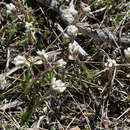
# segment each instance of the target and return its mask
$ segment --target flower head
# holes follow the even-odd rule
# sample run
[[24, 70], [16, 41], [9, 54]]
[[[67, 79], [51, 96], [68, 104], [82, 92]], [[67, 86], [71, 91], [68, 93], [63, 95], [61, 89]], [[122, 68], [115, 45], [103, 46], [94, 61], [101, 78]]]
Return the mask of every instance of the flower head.
[[51, 88], [55, 91], [60, 93], [64, 92], [66, 88], [66, 84], [64, 83], [60, 80], [56, 80], [56, 78], [54, 76], [51, 81]]
[[16, 10], [16, 8], [14, 4], [10, 3], [11, 4], [6, 4], [6, 7], [7, 9], [13, 11], [11, 10]]
[[62, 7], [59, 9], [62, 10], [61, 13], [62, 18], [68, 22], [70, 25], [74, 20], [74, 19], [73, 15], [69, 12], [71, 10], [65, 9]]
[[7, 81], [6, 83], [5, 75], [4, 74], [0, 74], [0, 89], [2, 90], [6, 87]]
[[129, 59], [130, 57], [130, 47], [128, 47], [128, 48], [124, 50], [124, 53], [127, 59]]
[[28, 21], [27, 23], [26, 21], [25, 26], [27, 33], [28, 31], [32, 31], [34, 29], [31, 21], [30, 24]]
[[63, 19], [67, 21], [67, 22], [71, 24], [75, 19], [74, 17], [79, 13], [77, 11], [74, 7], [74, 5], [73, 0], [71, 1], [69, 6], [61, 6], [60, 9], [61, 15]]
[[117, 64], [115, 60], [113, 59], [108, 59], [106, 63], [105, 64], [104, 63], [105, 67], [109, 67], [109, 68], [117, 66]]
[[82, 2], [80, 4], [83, 11], [85, 11], [83, 12], [87, 14], [91, 13], [91, 9], [90, 6], [89, 6], [86, 4]]
[[48, 58], [48, 54], [46, 53], [44, 49], [43, 49], [40, 51], [41, 50], [37, 51], [37, 54], [42, 58], [46, 59], [47, 60]]
[[37, 51], [38, 56], [39, 54], [39, 59], [49, 61], [55, 61], [57, 55], [60, 54], [60, 51], [55, 50], [55, 51], [44, 52], [46, 51], [43, 49], [41, 51]]
[[79, 53], [80, 54], [84, 56], [88, 55], [84, 49], [77, 43], [79, 42], [74, 41], [74, 42], [69, 44], [69, 53], [70, 51], [69, 59], [74, 60], [75, 59], [75, 55], [76, 57]]
[[57, 7], [58, 3], [57, 0], [51, 0], [51, 4], [50, 2], [51, 7]]
[[78, 12], [74, 7], [74, 0], [71, 0], [70, 5], [69, 3], [69, 8], [68, 8], [70, 13], [75, 17], [78, 13]]
[[14, 59], [14, 64], [17, 66], [26, 66], [30, 67], [30, 62], [23, 56], [18, 55], [18, 57], [17, 55]]
[[11, 3], [10, 4], [6, 4], [7, 12], [7, 14], [11, 14], [13, 10], [14, 12], [16, 9], [15, 5]]
[[71, 25], [67, 27], [67, 34], [70, 36], [76, 37], [78, 33], [78, 29], [75, 25]]
[[66, 64], [66, 63], [63, 59], [59, 59], [56, 63], [56, 66], [62, 68], [64, 68]]

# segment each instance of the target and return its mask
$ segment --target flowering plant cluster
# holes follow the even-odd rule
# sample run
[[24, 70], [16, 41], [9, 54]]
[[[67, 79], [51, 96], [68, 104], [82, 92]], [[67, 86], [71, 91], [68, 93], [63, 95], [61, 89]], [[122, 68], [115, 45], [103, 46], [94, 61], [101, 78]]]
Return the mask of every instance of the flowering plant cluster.
[[5, 130], [18, 129], [40, 130], [45, 129], [56, 130], [67, 129], [65, 130], [96, 129], [125, 129], [129, 128], [130, 122], [129, 118], [130, 104], [130, 46], [129, 48], [130, 41], [129, 32], [130, 20], [130, 4], [129, 0], [75, 0], [2, 0], [0, 3], [0, 94], [0, 128]]
[[[68, 6], [66, 5], [61, 5], [59, 9], [62, 19], [63, 19], [69, 23], [65, 31], [58, 23], [55, 23], [57, 29], [61, 31], [67, 42], [67, 39], [69, 43], [68, 46], [68, 51], [69, 55], [68, 56], [68, 60], [77, 60], [78, 56], [80, 55], [84, 56], [88, 55], [87, 53], [79, 44], [75, 39], [77, 36], [79, 32], [78, 27], [74, 24], [77, 18], [78, 12], [75, 7], [75, 3], [74, 0], [71, 0]], [[14, 58], [13, 62], [15, 65], [16, 69], [14, 68], [12, 72], [12, 70], [8, 72], [8, 76], [18, 69], [21, 68], [27, 67], [28, 68], [31, 70], [32, 64], [39, 65], [46, 63], [45, 64], [50, 66], [55, 67], [61, 70], [66, 68], [67, 63], [63, 58], [59, 58], [58, 55], [62, 53], [59, 51], [47, 51], [44, 49], [40, 50], [37, 50], [36, 52], [36, 56], [34, 57], [29, 56], [27, 57], [23, 55], [19, 55]], [[52, 87], [50, 87], [56, 91], [61, 92], [63, 92], [66, 88], [65, 82], [64, 84], [59, 78], [58, 80], [54, 77], [52, 77], [51, 82], [52, 83], [50, 83]], [[34, 33], [36, 30], [35, 31], [33, 20], [32, 22], [28, 21], [24, 21], [25, 31], [27, 33], [28, 37], [32, 37], [36, 40]], [[6, 4], [7, 14], [10, 15], [14, 12], [17, 11], [16, 8], [16, 6], [12, 3], [8, 4]], [[6, 83], [6, 78], [7, 74], [6, 73], [3, 79], [1, 78], [0, 84], [1, 82], [1, 88], [4, 88]], [[82, 1], [81, 5], [82, 9], [88, 12], [92, 11], [91, 10], [89, 6], [86, 7]], [[56, 0], [52, 1], [51, 0], [50, 6], [53, 7], [57, 6], [58, 4]], [[23, 16], [19, 16], [20, 19]], [[67, 2], [69, 2], [68, 0]]]
[[[68, 25], [65, 30], [57, 23], [55, 23], [56, 26], [59, 31], [61, 31], [61, 32], [68, 43], [68, 60], [80, 60], [79, 55], [84, 57], [87, 56], [88, 56], [88, 54], [81, 46], [77, 41], [76, 39], [79, 34], [79, 30], [77, 26], [76, 25], [77, 17], [78, 13], [79, 13], [75, 7], [75, 3], [74, 0], [71, 0], [68, 6], [66, 5], [61, 5], [59, 8], [60, 13], [63, 20], [67, 21]], [[40, 50], [37, 50], [36, 53], [37, 54], [36, 56], [32, 58], [32, 57], [27, 58], [27, 57], [20, 55], [19, 55], [15, 57], [13, 62], [17, 68], [20, 67], [26, 67], [31, 68], [31, 64], [34, 63], [32, 64], [38, 65], [46, 63], [48, 65], [53, 66], [59, 69], [65, 69], [67, 62], [62, 58], [60, 57], [59, 59], [58, 55], [61, 54], [61, 51], [47, 51], [44, 49]], [[59, 79], [58, 81], [55, 77], [52, 77], [51, 84], [52, 88], [60, 92], [64, 92], [62, 91], [65, 90], [65, 83]], [[89, 5], [85, 4], [84, 2], [80, 2], [80, 6], [83, 12], [87, 15], [92, 15], [91, 9]], [[24, 21], [25, 25], [26, 33], [31, 32], [32, 35], [32, 32], [36, 30], [35, 29], [33, 25], [33, 22]], [[14, 4], [10, 3], [11, 4], [6, 4], [7, 13], [8, 15], [14, 13], [12, 12], [16, 11], [16, 7]], [[109, 68], [116, 67], [117, 65], [116, 61], [113, 59], [108, 59], [104, 66]], [[130, 57], [130, 48], [128, 48], [124, 50], [124, 53], [127, 59], [129, 59]], [[6, 76], [2, 76], [4, 77], [3, 80], [1, 77], [1, 88], [5, 88], [2, 86], [5, 86], [6, 82], [6, 79], [5, 81]], [[55, 0], [51, 2], [51, 6], [54, 7], [58, 4], [56, 0]], [[33, 34], [33, 36], [35, 40], [35, 36]], [[61, 91], [59, 90], [60, 88], [61, 85]]]

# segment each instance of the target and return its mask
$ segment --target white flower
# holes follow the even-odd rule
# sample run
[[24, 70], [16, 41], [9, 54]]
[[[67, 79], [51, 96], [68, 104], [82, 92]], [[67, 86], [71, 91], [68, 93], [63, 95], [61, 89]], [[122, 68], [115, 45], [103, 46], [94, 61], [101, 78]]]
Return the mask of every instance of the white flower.
[[10, 4], [6, 4], [7, 12], [7, 14], [11, 14], [13, 10], [14, 12], [16, 9], [15, 5], [11, 3]]
[[126, 77], [129, 78], [130, 78], [130, 74], [127, 74]]
[[56, 7], [58, 4], [57, 0], [51, 0], [51, 5], [50, 3], [51, 7]]
[[10, 10], [8, 10], [6, 11], [8, 15], [12, 13]]
[[14, 4], [10, 3], [11, 4], [6, 4], [6, 6], [7, 10], [12, 10], [10, 11], [15, 10], [16, 10], [16, 8]]
[[14, 59], [14, 64], [17, 66], [25, 66], [23, 65], [30, 67], [30, 62], [23, 56], [18, 55], [18, 57], [17, 55]]
[[46, 59], [47, 61], [48, 57], [48, 56], [44, 49], [40, 50], [42, 51], [37, 51], [37, 54], [42, 58]]
[[74, 0], [71, 0], [70, 4], [69, 5], [69, 12], [74, 16], [75, 16], [79, 13], [78, 12], [74, 7]]
[[56, 50], [55, 51], [45, 52], [45, 50], [43, 48], [41, 51], [37, 51], [38, 56], [39, 54], [39, 59], [49, 61], [54, 61], [55, 60], [57, 55], [61, 53], [60, 52]]
[[74, 57], [78, 55], [76, 54], [80, 54], [84, 56], [88, 55], [84, 49], [75, 41], [74, 42], [69, 44], [69, 53], [70, 51], [69, 59], [73, 60], [76, 58]]
[[70, 36], [72, 36], [76, 37], [78, 33], [78, 29], [75, 25], [71, 25], [67, 27], [67, 34]]
[[114, 67], [118, 66], [117, 65], [116, 61], [113, 59], [108, 59], [106, 63], [105, 64], [104, 63], [105, 67], [110, 67], [108, 68]]
[[2, 90], [6, 87], [7, 81], [6, 83], [5, 75], [4, 74], [0, 74], [0, 89]]
[[66, 64], [66, 63], [63, 59], [59, 59], [56, 63], [57, 67], [59, 67], [64, 68]]
[[89, 6], [86, 4], [82, 2], [80, 4], [82, 8], [82, 10], [85, 11], [83, 12], [87, 14], [91, 13], [91, 9], [90, 6]]
[[32, 22], [28, 23], [30, 22], [25, 22], [25, 25], [26, 31], [32, 31], [33, 29], [33, 27]]
[[124, 53], [127, 59], [129, 59], [130, 57], [130, 47], [128, 47], [128, 48], [124, 50]]
[[61, 15], [64, 20], [65, 20], [70, 24], [74, 21], [74, 17], [73, 16], [69, 11], [70, 10], [64, 9], [66, 10], [62, 10], [62, 14]]
[[78, 12], [74, 7], [73, 0], [71, 1], [69, 6], [62, 6], [64, 5], [60, 6], [60, 10], [62, 18], [68, 22], [70, 24], [76, 19], [74, 18], [78, 13]]
[[51, 88], [55, 91], [60, 93], [64, 92], [66, 88], [66, 84], [64, 83], [60, 80], [56, 80], [56, 78], [54, 76], [51, 81]]

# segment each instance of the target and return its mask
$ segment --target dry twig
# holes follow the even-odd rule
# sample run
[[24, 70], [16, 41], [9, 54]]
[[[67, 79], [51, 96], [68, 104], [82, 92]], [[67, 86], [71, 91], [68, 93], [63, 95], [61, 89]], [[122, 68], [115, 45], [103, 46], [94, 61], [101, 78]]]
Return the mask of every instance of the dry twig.
[[92, 25], [80, 23], [77, 23], [77, 26], [82, 34], [86, 37], [87, 36], [92, 37], [92, 38], [106, 42], [115, 43], [115, 42], [119, 43], [123, 46], [129, 46], [130, 44], [130, 37], [126, 36], [127, 37], [121, 36], [123, 37], [118, 37], [113, 33], [105, 29], [101, 30], [103, 29], [92, 29], [91, 26]]

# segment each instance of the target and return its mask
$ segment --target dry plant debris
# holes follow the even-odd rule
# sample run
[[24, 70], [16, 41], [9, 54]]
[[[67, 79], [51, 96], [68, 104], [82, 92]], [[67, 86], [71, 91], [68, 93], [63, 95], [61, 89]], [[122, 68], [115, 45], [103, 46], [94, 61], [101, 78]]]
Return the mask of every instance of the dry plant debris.
[[130, 4], [129, 0], [2, 0], [0, 3], [0, 81], [0, 129], [43, 130], [93, 130], [116, 129], [129, 129], [130, 125]]

